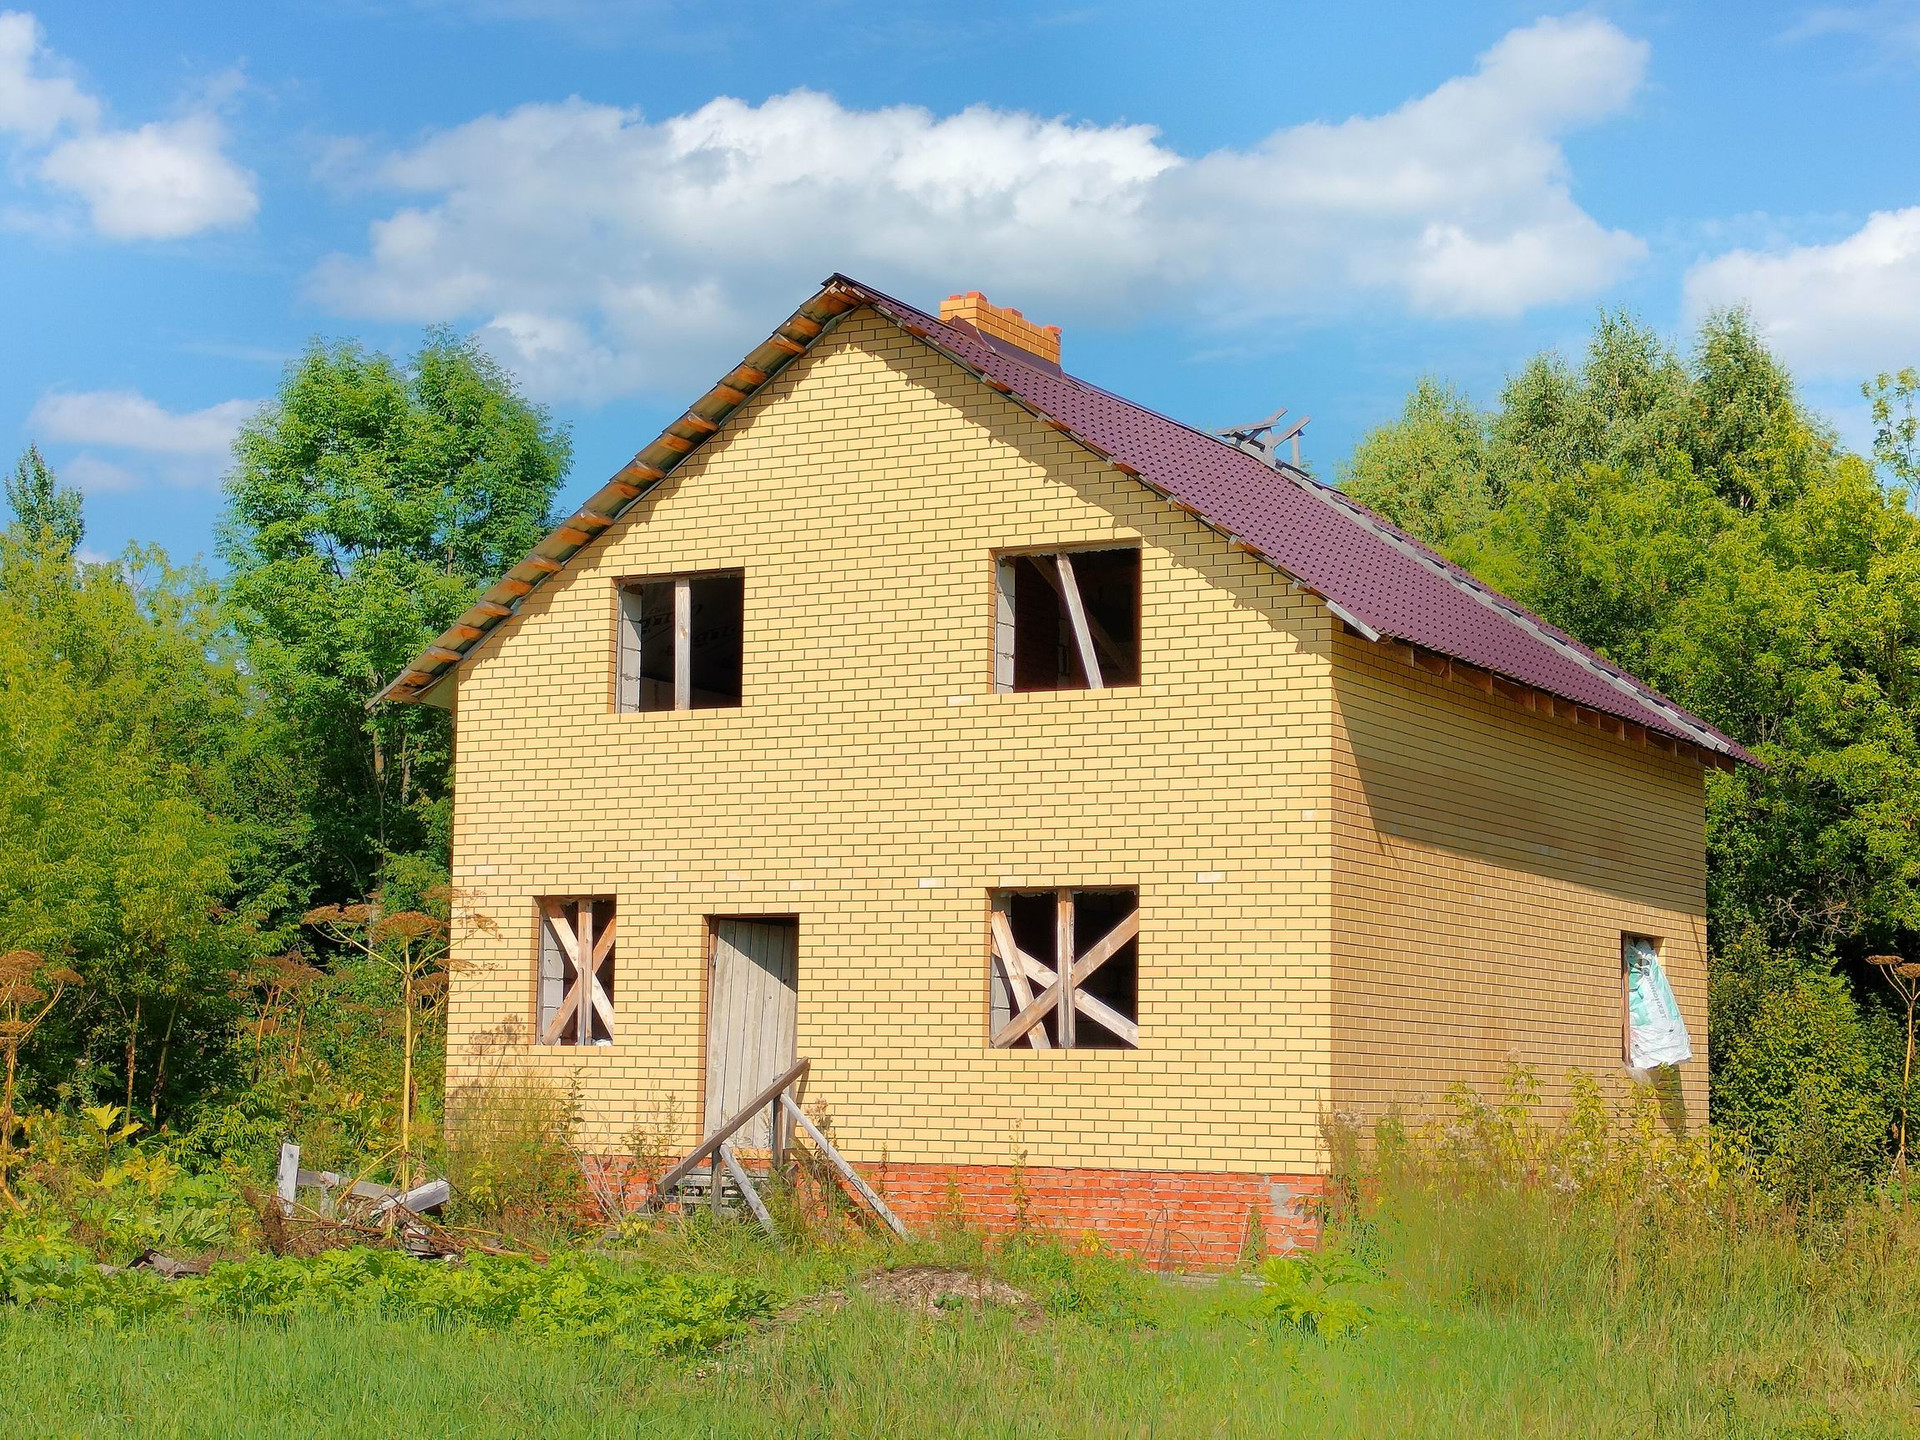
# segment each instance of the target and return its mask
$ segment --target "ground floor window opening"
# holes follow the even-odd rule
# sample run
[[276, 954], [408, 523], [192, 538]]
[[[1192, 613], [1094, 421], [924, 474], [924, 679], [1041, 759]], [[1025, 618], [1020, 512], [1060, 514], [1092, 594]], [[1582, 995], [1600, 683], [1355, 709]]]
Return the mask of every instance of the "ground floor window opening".
[[[1138, 897], [1135, 889], [1060, 889], [1003, 891], [991, 896], [992, 961], [988, 1032], [994, 1048], [1138, 1048]], [[1067, 975], [1064, 995], [1060, 982], [1062, 971]]]

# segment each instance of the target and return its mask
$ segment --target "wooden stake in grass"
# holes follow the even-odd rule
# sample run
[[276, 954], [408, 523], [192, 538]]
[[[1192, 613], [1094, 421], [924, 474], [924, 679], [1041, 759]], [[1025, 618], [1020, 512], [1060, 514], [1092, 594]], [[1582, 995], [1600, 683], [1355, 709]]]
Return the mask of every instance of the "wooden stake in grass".
[[0, 1052], [4, 1053], [5, 1073], [0, 1095], [0, 1194], [16, 1205], [8, 1184], [13, 1161], [12, 1136], [18, 1124], [15, 1109], [19, 1051], [56, 1005], [66, 987], [81, 983], [79, 975], [64, 966], [49, 967], [41, 954], [26, 950], [14, 950], [0, 956]]
[[[394, 971], [402, 980], [403, 1065], [399, 1181], [402, 1190], [414, 1184], [411, 1132], [414, 1107], [413, 1067], [417, 1008], [445, 994], [447, 973], [465, 966], [450, 955], [451, 925], [448, 919], [412, 910], [383, 915], [375, 904], [319, 907], [307, 913], [302, 921], [335, 943], [354, 950]], [[459, 917], [467, 927], [489, 934], [497, 932], [488, 918], [466, 910]], [[440, 886], [428, 901], [443, 900], [451, 908], [457, 896], [452, 890]]]
[[1900, 1102], [1901, 1114], [1898, 1130], [1896, 1165], [1904, 1177], [1907, 1161], [1907, 1136], [1916, 1035], [1916, 1008], [1920, 1003], [1920, 962], [1909, 961], [1898, 955], [1876, 955], [1868, 958], [1893, 988], [1905, 1006], [1906, 1042]]

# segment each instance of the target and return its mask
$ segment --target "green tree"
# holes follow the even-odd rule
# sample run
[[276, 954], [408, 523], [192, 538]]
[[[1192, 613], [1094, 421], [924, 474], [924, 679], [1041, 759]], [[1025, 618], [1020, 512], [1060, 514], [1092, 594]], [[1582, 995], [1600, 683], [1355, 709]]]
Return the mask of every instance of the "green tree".
[[44, 534], [57, 549], [68, 555], [77, 551], [84, 535], [83, 502], [78, 490], [60, 484], [35, 446], [28, 446], [5, 485], [6, 499], [18, 525], [30, 536]]
[[[1748, 745], [1767, 766], [1708, 778], [1709, 903], [1716, 993], [1749, 998], [1715, 1008], [1715, 1113], [1803, 1179], [1814, 1154], [1828, 1173], [1859, 1173], [1862, 1151], [1884, 1141], [1889, 1070], [1870, 1057], [1885, 1028], [1860, 964], [1870, 952], [1920, 956], [1920, 528], [1902, 485], [1913, 478], [1912, 371], [1874, 382], [1878, 471], [1800, 403], [1789, 375], [1738, 310], [1708, 316], [1685, 357], [1627, 315], [1602, 315], [1580, 364], [1541, 355], [1516, 372], [1478, 426], [1486, 438], [1477, 458], [1432, 444], [1432, 405], [1411, 403], [1401, 420], [1367, 436], [1362, 452], [1408, 459], [1407, 473], [1357, 459], [1344, 476], [1356, 495]], [[1492, 499], [1478, 525], [1452, 525], [1462, 506], [1401, 505], [1400, 495], [1485, 493]], [[1473, 419], [1454, 415], [1450, 432], [1473, 433]]]
[[1483, 528], [1496, 500], [1486, 465], [1486, 420], [1462, 394], [1433, 377], [1423, 377], [1409, 396], [1398, 420], [1370, 431], [1336, 472], [1340, 485], [1393, 523], [1439, 547]]
[[311, 877], [316, 896], [348, 900], [378, 889], [384, 867], [397, 855], [446, 854], [450, 728], [445, 714], [423, 706], [366, 707], [381, 686], [542, 537], [570, 455], [568, 439], [475, 344], [436, 330], [405, 366], [353, 344], [315, 344], [288, 369], [277, 399], [238, 437], [220, 546], [230, 572], [227, 596], [250, 662], [296, 755], [314, 846]]
[[28, 537], [17, 527], [0, 538], [0, 947], [36, 951], [85, 975], [81, 993], [39, 1028], [26, 1059], [29, 1088], [67, 1083], [83, 1094], [100, 1093], [154, 1113], [219, 1081], [233, 1009], [232, 973], [261, 941], [269, 918], [261, 897], [244, 895], [236, 877], [270, 870], [248, 815], [257, 778], [241, 772], [250, 717], [249, 687], [220, 621], [214, 589], [202, 578], [168, 568], [156, 553], [131, 553], [117, 564], [76, 567], [59, 539], [44, 529]]

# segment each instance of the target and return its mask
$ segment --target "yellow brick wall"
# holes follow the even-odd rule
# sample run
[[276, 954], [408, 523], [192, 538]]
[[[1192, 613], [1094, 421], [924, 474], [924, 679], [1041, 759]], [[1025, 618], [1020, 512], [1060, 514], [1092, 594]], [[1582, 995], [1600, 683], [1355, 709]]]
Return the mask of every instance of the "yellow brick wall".
[[1621, 932], [1656, 936], [1697, 1053], [1679, 1072], [1688, 1115], [1704, 1120], [1706, 1063], [1704, 784], [1699, 766], [1545, 715], [1407, 665], [1393, 650], [1343, 633], [1335, 637], [1333, 1062], [1335, 1105], [1366, 1114], [1395, 1103], [1418, 1109], [1456, 1079], [1497, 1088], [1510, 1060], [1533, 1066], [1549, 1101], [1564, 1100], [1566, 1072], [1577, 1065], [1612, 1085], [1621, 1078]]
[[[671, 1100], [689, 1139], [701, 1116], [706, 917], [783, 913], [799, 916], [799, 1051], [815, 1063], [809, 1092], [855, 1160], [1007, 1163], [1018, 1149], [1037, 1165], [1296, 1171], [1316, 1165], [1315, 1119], [1330, 1093], [1331, 801], [1330, 619], [1318, 602], [887, 323], [860, 311], [774, 380], [628, 518], [587, 549], [464, 665], [458, 687], [455, 878], [500, 930], [464, 938], [450, 1006], [450, 1082], [476, 1075], [476, 1040], [506, 1023], [532, 1024], [536, 896], [611, 893], [619, 901], [618, 1036], [603, 1050], [529, 1047], [530, 1063], [579, 1084], [591, 1140], [609, 1144]], [[991, 1051], [986, 1042], [989, 889], [1136, 885], [1141, 906], [1139, 1051]], [[1142, 685], [1095, 694], [993, 694], [996, 548], [1137, 539], [1143, 549]], [[615, 580], [719, 566], [746, 572], [745, 704], [736, 711], [612, 713]]]

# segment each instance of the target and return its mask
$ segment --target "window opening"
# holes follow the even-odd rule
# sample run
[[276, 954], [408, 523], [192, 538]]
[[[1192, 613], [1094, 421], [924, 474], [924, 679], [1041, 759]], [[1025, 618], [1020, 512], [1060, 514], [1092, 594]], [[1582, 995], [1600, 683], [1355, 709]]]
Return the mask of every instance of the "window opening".
[[1624, 934], [1622, 940], [1623, 1011], [1623, 1042], [1626, 1064], [1636, 1070], [1649, 1070], [1682, 1063], [1692, 1058], [1690, 1038], [1660, 958], [1658, 941], [1648, 937]]
[[637, 581], [620, 588], [618, 711], [625, 712], [732, 707], [742, 703], [744, 576], [739, 572]]
[[[990, 1043], [997, 1049], [1023, 1044], [1033, 1048], [1138, 1048], [1138, 891], [1131, 890], [1062, 890], [997, 892], [991, 899], [992, 964]], [[1061, 971], [1068, 973], [1065, 991], [1058, 982]]]
[[541, 898], [537, 1043], [547, 1045], [610, 1045], [615, 1029], [616, 914], [612, 897]]
[[1140, 551], [1135, 547], [1008, 555], [998, 559], [998, 621], [996, 629], [996, 690], [1004, 691], [1095, 689], [1139, 684]]

